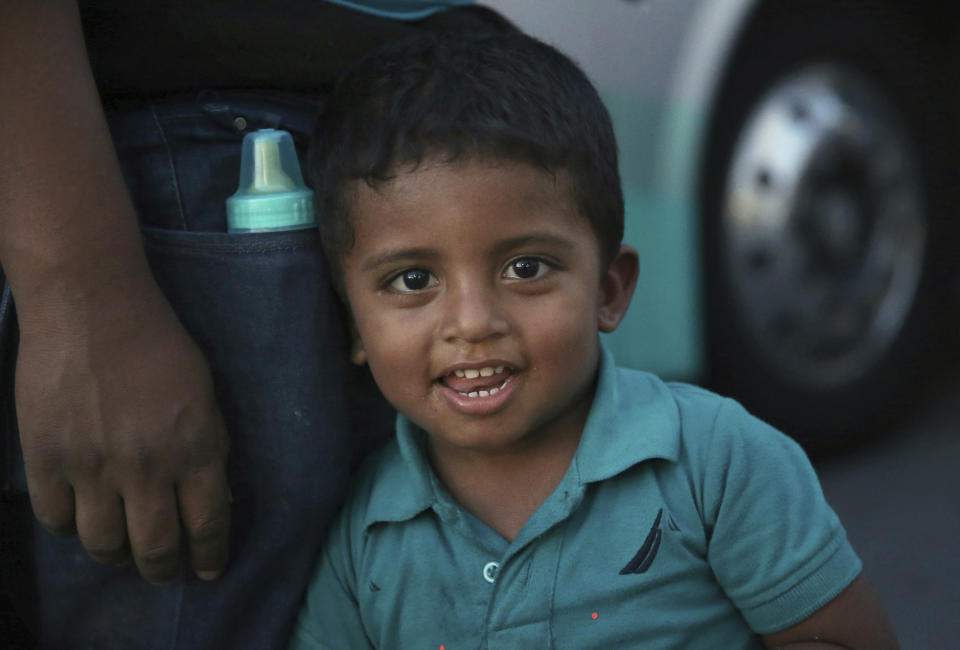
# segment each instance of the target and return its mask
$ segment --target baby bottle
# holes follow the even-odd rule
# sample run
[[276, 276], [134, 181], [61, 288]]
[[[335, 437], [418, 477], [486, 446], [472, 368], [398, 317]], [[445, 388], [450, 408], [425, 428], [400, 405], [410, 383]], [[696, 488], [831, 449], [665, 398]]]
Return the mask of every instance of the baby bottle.
[[245, 233], [304, 229], [316, 226], [312, 191], [305, 186], [291, 135], [286, 131], [274, 129], [262, 129], [247, 134], [243, 140], [238, 191], [226, 200], [228, 232]]

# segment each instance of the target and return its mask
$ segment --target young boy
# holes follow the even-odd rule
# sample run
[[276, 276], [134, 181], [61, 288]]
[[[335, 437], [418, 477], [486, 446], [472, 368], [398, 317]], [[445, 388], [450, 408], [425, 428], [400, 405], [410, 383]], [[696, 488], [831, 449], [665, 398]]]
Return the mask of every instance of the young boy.
[[892, 648], [897, 643], [805, 456], [793, 441], [747, 414], [738, 404], [689, 385], [667, 384], [644, 372], [616, 368], [597, 333], [613, 331], [627, 309], [638, 273], [637, 253], [622, 243], [623, 211], [614, 137], [608, 115], [587, 78], [559, 52], [531, 38], [519, 35], [420, 39], [389, 47], [361, 62], [339, 82], [318, 127], [310, 166], [326, 215], [321, 235], [355, 325], [354, 361], [368, 364], [382, 392], [399, 412], [396, 441], [368, 463], [321, 556], [294, 637], [293, 648], [548, 648]]

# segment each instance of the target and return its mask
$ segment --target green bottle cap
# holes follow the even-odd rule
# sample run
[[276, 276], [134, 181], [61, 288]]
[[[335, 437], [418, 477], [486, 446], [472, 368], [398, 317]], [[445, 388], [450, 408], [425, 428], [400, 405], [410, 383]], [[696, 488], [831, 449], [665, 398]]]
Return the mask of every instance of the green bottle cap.
[[226, 200], [228, 231], [237, 233], [303, 229], [315, 226], [313, 192], [305, 186], [291, 135], [285, 131], [273, 129], [263, 129], [248, 134], [243, 138], [239, 184], [237, 192]]

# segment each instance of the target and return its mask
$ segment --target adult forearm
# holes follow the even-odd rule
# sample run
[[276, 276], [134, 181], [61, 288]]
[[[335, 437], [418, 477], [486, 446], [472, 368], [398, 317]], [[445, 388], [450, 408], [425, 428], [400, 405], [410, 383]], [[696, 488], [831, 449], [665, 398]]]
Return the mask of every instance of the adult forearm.
[[35, 516], [51, 533], [77, 534], [92, 558], [112, 565], [133, 558], [145, 579], [161, 583], [177, 576], [182, 541], [187, 541], [192, 567], [202, 579], [219, 576], [227, 561], [230, 512], [225, 465], [229, 445], [206, 360], [176, 317], [150, 275], [131, 202], [126, 190], [87, 59], [78, 12], [73, 0], [0, 0], [0, 81], [5, 94], [0, 106], [0, 259], [16, 300], [20, 330], [16, 375], [16, 404], [24, 466]]
[[54, 314], [73, 305], [96, 304], [95, 295], [113, 291], [134, 293], [133, 287], [150, 281], [132, 207], [124, 185], [87, 59], [77, 8], [73, 0], [4, 0], [0, 5], [0, 72], [5, 98], [0, 107], [0, 261], [12, 287], [22, 325], [44, 320], [48, 327], [57, 320]]

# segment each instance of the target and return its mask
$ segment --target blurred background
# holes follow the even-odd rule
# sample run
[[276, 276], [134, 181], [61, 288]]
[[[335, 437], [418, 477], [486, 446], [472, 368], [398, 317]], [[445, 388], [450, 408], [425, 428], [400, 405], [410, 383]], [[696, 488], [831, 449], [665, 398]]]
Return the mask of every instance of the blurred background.
[[801, 442], [814, 460], [828, 498], [842, 518], [907, 648], [960, 648], [960, 557], [955, 550], [960, 531], [960, 252], [957, 159], [960, 128], [960, 8], [938, 0], [566, 0], [480, 0], [575, 59], [595, 83], [611, 113], [617, 133], [627, 214], [626, 239], [641, 252], [641, 278], [628, 318], [607, 341], [621, 364], [701, 384], [733, 397]]

